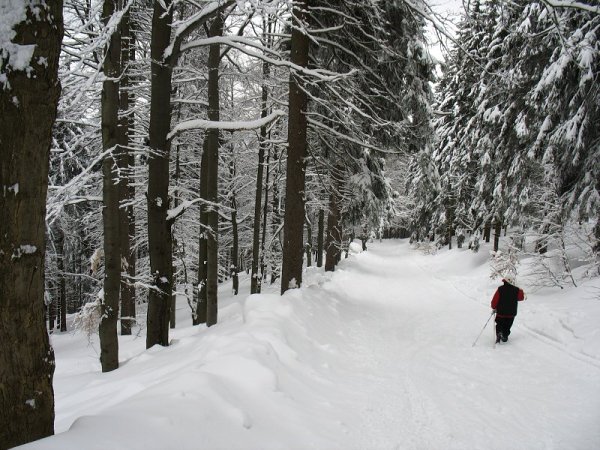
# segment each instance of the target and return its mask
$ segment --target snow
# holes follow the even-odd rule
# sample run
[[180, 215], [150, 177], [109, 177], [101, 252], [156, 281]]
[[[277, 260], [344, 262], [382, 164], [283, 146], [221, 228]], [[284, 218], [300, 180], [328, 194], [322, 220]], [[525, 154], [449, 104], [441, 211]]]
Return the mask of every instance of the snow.
[[167, 137], [170, 139], [178, 133], [186, 130], [201, 129], [216, 129], [232, 131], [250, 130], [260, 128], [267, 125], [281, 117], [283, 117], [287, 114], [281, 110], [275, 110], [265, 117], [259, 119], [247, 121], [213, 121], [201, 119], [187, 120], [176, 125]]
[[[489, 244], [484, 243], [477, 255], [466, 249], [442, 250], [428, 256], [412, 248], [406, 240], [369, 242], [367, 252], [351, 253], [332, 274], [310, 267], [303, 276], [303, 287], [278, 295], [279, 286], [266, 286], [263, 294], [232, 297], [228, 281], [220, 286], [219, 324], [211, 327], [192, 327], [189, 308], [184, 297], [178, 298], [178, 328], [172, 331], [171, 347], [145, 349], [144, 331], [120, 338], [120, 369], [106, 374], [100, 373], [98, 342], [80, 334], [54, 333], [51, 338], [56, 352], [56, 436], [23, 446], [28, 449], [310, 449], [600, 449], [600, 332], [598, 328], [600, 279], [586, 280], [577, 288], [531, 290], [524, 284], [528, 299], [521, 304], [509, 342], [493, 347], [493, 322], [485, 329], [476, 346], [472, 345], [490, 314], [489, 302], [500, 280], [489, 280]], [[240, 282], [240, 292], [249, 292], [249, 276]]]
[[[35, 49], [35, 45], [24, 45], [16, 44], [12, 42], [16, 35], [14, 28], [16, 25], [26, 20], [26, 3], [22, 0], [3, 0], [0, 4], [0, 58], [8, 61], [7, 65], [2, 69], [12, 68], [14, 70], [25, 70], [29, 65]], [[6, 79], [3, 77], [0, 82], [5, 83]]]
[[16, 196], [19, 192], [19, 183], [15, 183], [15, 184], [7, 186], [3, 186], [3, 194], [5, 198], [7, 195], [7, 193], [11, 193]]
[[24, 244], [22, 245], [21, 245], [17, 248], [13, 250], [12, 259], [19, 259], [21, 256], [26, 255], [34, 254], [37, 250], [37, 247], [33, 245], [28, 244]]

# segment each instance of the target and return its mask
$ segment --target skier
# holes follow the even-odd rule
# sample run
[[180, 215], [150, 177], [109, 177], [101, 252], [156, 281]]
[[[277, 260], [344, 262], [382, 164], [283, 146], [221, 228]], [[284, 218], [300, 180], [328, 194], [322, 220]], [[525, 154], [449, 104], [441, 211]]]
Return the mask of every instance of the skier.
[[496, 314], [495, 323], [496, 321], [496, 342], [507, 342], [511, 327], [517, 314], [518, 301], [523, 301], [525, 297], [524, 291], [513, 284], [515, 280], [511, 277], [507, 276], [502, 279], [504, 284], [497, 289], [491, 302], [491, 306]]

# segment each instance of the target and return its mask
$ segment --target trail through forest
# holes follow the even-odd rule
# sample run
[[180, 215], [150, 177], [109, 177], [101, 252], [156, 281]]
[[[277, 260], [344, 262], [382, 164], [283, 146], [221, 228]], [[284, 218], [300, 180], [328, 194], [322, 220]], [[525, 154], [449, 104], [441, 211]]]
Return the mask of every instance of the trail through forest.
[[53, 335], [57, 356], [57, 431], [71, 430], [25, 448], [266, 449], [563, 449], [591, 449], [600, 446], [600, 356], [597, 324], [600, 303], [589, 294], [598, 288], [597, 280], [576, 290], [530, 292], [520, 309], [508, 343], [493, 347], [493, 322], [489, 324], [475, 347], [471, 346], [490, 313], [489, 302], [498, 282], [489, 278], [485, 250], [475, 256], [468, 250], [441, 251], [435, 256], [418, 253], [405, 240], [370, 244], [367, 252], [351, 255], [333, 275], [309, 268], [304, 287], [284, 294], [269, 293], [243, 298], [249, 286], [243, 283], [242, 295], [234, 298], [223, 289], [219, 324], [209, 329], [191, 326], [186, 301], [179, 303], [180, 320], [171, 347], [143, 350], [143, 337], [124, 339], [120, 369], [103, 375], [94, 356], [94, 342], [89, 346], [79, 334]]

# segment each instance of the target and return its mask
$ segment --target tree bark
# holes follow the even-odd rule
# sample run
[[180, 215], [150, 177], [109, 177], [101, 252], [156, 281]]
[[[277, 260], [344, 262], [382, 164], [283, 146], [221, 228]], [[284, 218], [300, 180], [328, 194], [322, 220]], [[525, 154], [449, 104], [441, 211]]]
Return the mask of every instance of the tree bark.
[[266, 234], [267, 226], [268, 204], [269, 183], [270, 171], [270, 157], [271, 151], [268, 149], [266, 161], [266, 172], [265, 179], [264, 196], [265, 200], [263, 208], [263, 222], [261, 242], [260, 257], [260, 269], [262, 276], [262, 280], [265, 280], [266, 280], [267, 276], [266, 272], [265, 255]]
[[[237, 207], [236, 194], [234, 189], [232, 189], [231, 196], [231, 212], [232, 234], [232, 243], [230, 267], [230, 273], [232, 280], [232, 288], [234, 296], [238, 294], [239, 286], [238, 269], [239, 251], [239, 240], [237, 218]], [[230, 166], [230, 175], [232, 182], [235, 180], [236, 176], [235, 154], [232, 147]]]
[[[151, 97], [149, 135], [150, 146], [147, 202], [148, 208], [148, 242], [151, 272], [154, 282], [149, 294], [147, 317], [147, 332], [146, 347], [149, 348], [156, 344], [168, 347], [169, 339], [170, 302], [172, 291], [172, 246], [171, 225], [167, 220], [167, 212], [169, 208], [169, 165], [170, 143], [167, 137], [170, 128], [171, 108], [170, 101], [172, 69], [164, 60], [163, 55], [170, 42], [173, 9], [172, 0], [166, 0], [163, 2], [155, 1], [152, 22], [151, 51]], [[168, 10], [163, 9], [161, 2]]]
[[496, 253], [497, 252], [499, 247], [499, 242], [502, 229], [502, 225], [500, 221], [496, 221], [494, 225], [494, 240], [493, 249]]
[[[119, 112], [119, 165], [122, 176], [119, 183], [120, 219], [120, 243], [122, 267], [122, 272], [132, 279], [135, 275], [135, 254], [131, 244], [135, 234], [134, 210], [132, 204], [135, 193], [133, 185], [133, 173], [135, 164], [133, 152], [129, 148], [129, 137], [133, 124], [134, 117], [130, 110], [130, 95], [129, 91], [131, 84], [128, 67], [135, 57], [135, 47], [132, 42], [133, 38], [130, 27], [130, 14], [127, 10], [121, 21], [121, 63], [122, 73], [120, 83]], [[131, 279], [121, 278], [121, 335], [131, 335], [131, 329], [135, 321], [135, 288]]]
[[[270, 283], [274, 284], [279, 276], [279, 264], [275, 262], [277, 260], [272, 256], [276, 253], [274, 247], [280, 244], [280, 236], [275, 239], [276, 235], [280, 234], [279, 230], [281, 223], [281, 206], [278, 179], [278, 175], [275, 174], [281, 174], [281, 160], [275, 148], [273, 154], [274, 169], [277, 168], [277, 170], [273, 177], [272, 214], [272, 229], [274, 245], [271, 249], [271, 279]], [[281, 245], [279, 245], [277, 250], [281, 250]]]
[[[217, 323], [218, 309], [218, 232], [219, 218], [217, 205], [218, 201], [219, 136], [219, 129], [208, 129], [207, 134], [207, 198], [212, 204], [208, 212], [208, 225], [209, 229], [207, 245], [207, 312], [206, 322], [208, 327]], [[219, 89], [220, 44], [212, 44], [209, 49], [208, 66], [208, 121], [219, 121], [220, 112]], [[210, 27], [210, 37], [222, 36], [224, 23], [223, 14], [219, 13], [213, 20]]]
[[312, 225], [308, 217], [307, 215], [306, 220], [307, 239], [306, 248], [306, 258], [307, 262], [306, 264], [309, 268], [312, 264], [312, 258], [311, 260], [313, 246], [312, 243], [313, 239], [312, 238]]
[[60, 331], [63, 332], [67, 331], [67, 324], [66, 320], [67, 310], [67, 302], [66, 279], [64, 275], [65, 269], [65, 239], [63, 230], [58, 226], [56, 230], [57, 238], [57, 267], [59, 274], [59, 304], [60, 314], [59, 319], [60, 327]]
[[325, 271], [334, 271], [336, 266], [340, 260], [341, 256], [341, 242], [342, 236], [340, 222], [340, 213], [337, 195], [334, 188], [331, 190], [329, 204], [329, 210], [327, 222], [327, 234], [325, 246], [326, 250]]
[[233, 294], [237, 296], [239, 288], [238, 268], [237, 264], [239, 251], [239, 242], [237, 220], [237, 205], [236, 200], [234, 195], [231, 204], [232, 211], [231, 213], [232, 227], [233, 241], [232, 245], [231, 264], [231, 270], [232, 284]]
[[484, 231], [483, 236], [485, 240], [486, 243], [489, 243], [490, 239], [491, 231], [491, 223], [489, 222], [487, 222], [484, 227]]
[[[284, 219], [284, 231], [283, 254], [281, 281], [281, 294], [293, 287], [300, 287], [302, 283], [303, 249], [303, 232], [305, 209], [305, 177], [307, 141], [307, 119], [306, 114], [308, 99], [307, 95], [301, 87], [301, 80], [299, 74], [292, 70], [290, 74], [289, 85], [288, 153], [286, 168], [286, 197]], [[291, 63], [301, 67], [307, 67], [309, 56], [309, 38], [297, 26], [292, 28], [291, 43]], [[299, 22], [306, 22], [310, 0], [300, 0], [294, 4], [293, 13]]]
[[[258, 271], [260, 258], [260, 232], [262, 205], [262, 199], [263, 177], [265, 162], [265, 153], [267, 130], [267, 126], [265, 125], [260, 128], [259, 143], [258, 162], [256, 186], [255, 197], [255, 205], [253, 231], [253, 252], [251, 282], [251, 294], [257, 293], [261, 293], [262, 273], [259, 277]], [[263, 62], [262, 68], [263, 74], [263, 79], [261, 105], [261, 118], [265, 118], [268, 114], [268, 108], [267, 104], [268, 96], [268, 89], [266, 85], [266, 81], [269, 75], [270, 70], [268, 62]]]
[[324, 210], [320, 208], [319, 212], [318, 223], [317, 249], [317, 267], [322, 267], [323, 263], [323, 257], [324, 225]]
[[34, 46], [29, 71], [23, 71], [12, 68], [5, 54], [0, 53], [0, 74], [6, 77], [0, 85], [0, 184], [4, 190], [0, 200], [0, 316], [0, 448], [9, 448], [51, 435], [54, 431], [54, 396], [52, 386], [54, 367], [54, 353], [49, 341], [44, 318], [44, 284], [46, 199], [52, 126], [55, 120], [60, 87], [57, 75], [63, 30], [62, 0], [37, 4], [37, 12], [32, 12], [30, 3], [25, 1], [21, 7], [26, 8], [26, 20], [15, 25], [12, 43]]
[[[176, 323], [177, 286], [179, 282], [178, 277], [174, 263], [176, 258], [173, 258], [173, 265], [172, 269], [173, 275], [173, 289], [170, 304], [170, 316], [169, 321], [170, 329], [176, 329]], [[177, 143], [176, 150], [174, 181], [173, 198], [173, 208], [177, 208], [179, 204], [179, 186], [181, 174], [180, 161], [180, 145]], [[173, 245], [172, 254], [179, 257], [177, 240], [174, 236], [172, 240]], [[177, 121], [180, 117], [180, 111], [177, 112]]]
[[56, 313], [57, 305], [53, 295], [51, 295], [50, 300], [47, 306], [48, 316], [48, 329], [51, 335], [53, 331], [56, 327]]
[[[119, 31], [116, 29], [109, 40], [104, 61], [103, 70], [106, 78], [103, 84], [101, 100], [102, 141], [104, 150], [112, 150], [102, 162], [103, 178], [103, 207], [102, 214], [103, 218], [105, 270], [103, 294], [101, 305], [101, 311], [102, 317], [99, 328], [100, 346], [100, 359], [103, 373], [118, 368], [118, 345], [117, 322], [119, 315], [121, 272], [120, 230], [119, 188], [119, 174], [117, 168], [117, 162], [120, 157], [119, 152], [118, 122], [119, 96], [120, 56], [121, 48]], [[103, 7], [103, 20], [106, 25], [117, 11], [117, 0], [104, 0]]]
[[[206, 294], [206, 280], [207, 248], [207, 230], [208, 222], [206, 205], [200, 204], [200, 223], [199, 248], [198, 271], [197, 294], [197, 299], [195, 303], [195, 310], [193, 314], [193, 325], [198, 325], [206, 322], [207, 301]], [[207, 198], [207, 150], [207, 142], [205, 139], [201, 163], [200, 196], [203, 200]]]

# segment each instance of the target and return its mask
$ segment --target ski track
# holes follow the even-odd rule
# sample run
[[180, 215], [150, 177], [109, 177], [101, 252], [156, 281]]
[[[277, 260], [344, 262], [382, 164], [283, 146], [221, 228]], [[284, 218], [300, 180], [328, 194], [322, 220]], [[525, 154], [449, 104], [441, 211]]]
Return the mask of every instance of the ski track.
[[597, 426], [598, 415], [590, 417], [582, 411], [599, 411], [600, 397], [597, 380], [600, 372], [597, 360], [571, 352], [540, 336], [516, 320], [509, 342], [494, 347], [494, 324], [491, 320], [475, 348], [471, 345], [483, 325], [485, 317], [481, 308], [473, 308], [474, 296], [465, 294], [450, 281], [417, 263], [421, 256], [409, 251], [406, 244], [384, 246], [372, 245], [347, 273], [338, 273], [333, 280], [343, 284], [345, 276], [354, 281], [345, 293], [350, 303], [340, 308], [340, 327], [348, 326], [344, 333], [355, 357], [350, 372], [356, 374], [357, 392], [365, 406], [358, 412], [357, 424], [350, 432], [357, 449], [462, 449], [467, 448], [496, 449], [592, 449], [600, 442], [600, 433]]

